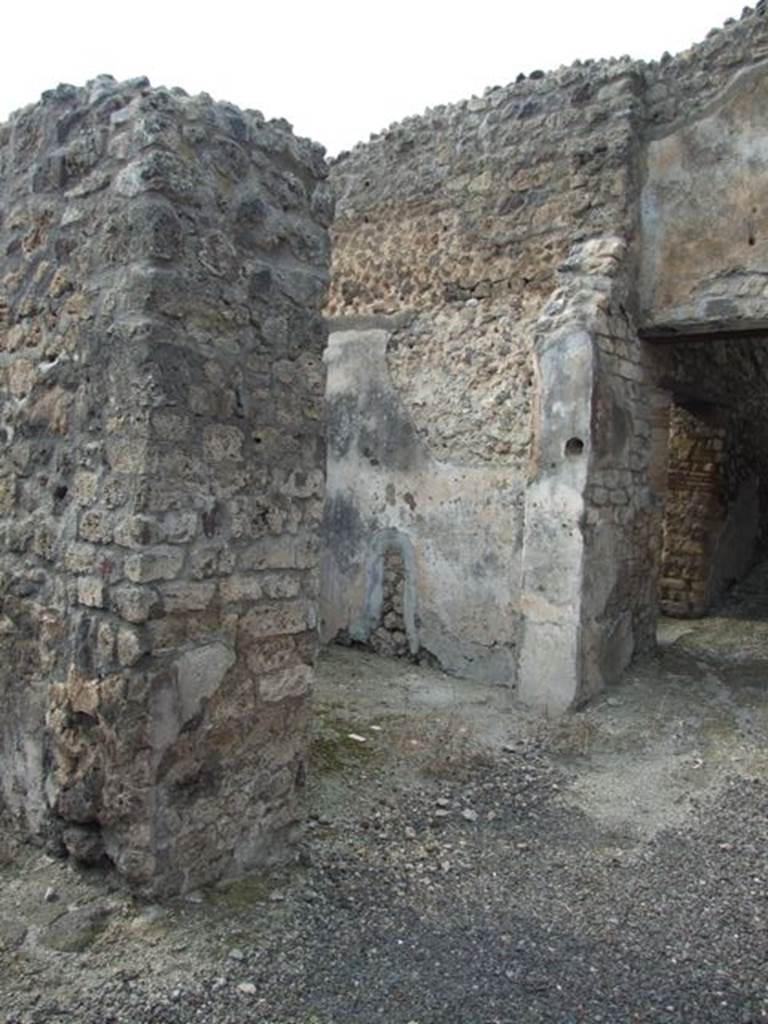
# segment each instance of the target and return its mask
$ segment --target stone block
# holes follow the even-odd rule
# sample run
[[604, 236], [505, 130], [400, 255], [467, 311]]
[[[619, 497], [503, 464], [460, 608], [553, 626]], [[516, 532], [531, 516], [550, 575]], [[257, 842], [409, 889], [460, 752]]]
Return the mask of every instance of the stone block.
[[317, 536], [302, 531], [290, 536], [266, 539], [249, 544], [241, 548], [239, 554], [239, 566], [244, 570], [279, 569], [303, 569], [316, 567], [319, 560], [319, 546]]
[[171, 614], [182, 612], [203, 611], [210, 605], [216, 590], [216, 584], [212, 582], [198, 582], [180, 581], [175, 583], [165, 583], [160, 585], [159, 590], [162, 597], [163, 607], [166, 613]]
[[160, 538], [160, 531], [157, 522], [148, 516], [132, 515], [118, 521], [115, 527], [114, 534], [115, 543], [121, 546], [138, 550], [156, 543]]
[[221, 580], [219, 587], [221, 599], [225, 604], [243, 601], [255, 602], [262, 597], [263, 589], [259, 575], [233, 575]]
[[199, 517], [196, 512], [171, 512], [164, 516], [160, 528], [163, 540], [175, 544], [182, 544], [193, 540], [197, 536], [199, 525]]
[[149, 646], [146, 635], [140, 630], [132, 627], [122, 626], [117, 633], [117, 659], [121, 666], [128, 667], [135, 665], [148, 650]]
[[297, 597], [302, 589], [300, 576], [296, 573], [291, 574], [287, 573], [269, 573], [259, 577], [263, 594], [268, 598], [279, 600]]
[[163, 580], [171, 580], [178, 576], [184, 561], [184, 552], [182, 548], [166, 546], [159, 546], [127, 557], [125, 561], [125, 573], [128, 579], [136, 583], [146, 583]]
[[242, 450], [244, 442], [244, 436], [240, 428], [233, 426], [213, 425], [205, 429], [203, 443], [204, 451], [206, 458], [214, 461], [231, 460], [238, 460], [242, 458]]
[[81, 577], [78, 581], [77, 585], [78, 591], [78, 602], [83, 605], [93, 608], [101, 608], [105, 607], [106, 601], [106, 588], [103, 579], [96, 577]]
[[294, 636], [276, 636], [260, 639], [257, 644], [252, 644], [248, 647], [247, 656], [247, 665], [250, 672], [258, 675], [298, 664], [303, 661]]
[[108, 668], [113, 660], [115, 653], [116, 633], [114, 623], [108, 620], [100, 621], [97, 627], [96, 638], [96, 648], [98, 664], [103, 669]]
[[305, 696], [311, 691], [314, 675], [314, 671], [311, 666], [303, 665], [298, 665], [261, 676], [258, 681], [260, 697], [270, 703]]
[[201, 545], [192, 549], [190, 557], [190, 573], [193, 579], [201, 580], [217, 576], [226, 576], [233, 571], [236, 561], [236, 555], [230, 548], [219, 545]]
[[113, 589], [111, 593], [111, 604], [118, 615], [127, 622], [136, 623], [146, 622], [151, 616], [153, 612], [161, 608], [161, 602], [157, 592], [154, 588], [125, 585]]
[[98, 544], [107, 544], [111, 542], [113, 535], [113, 523], [111, 514], [107, 511], [96, 509], [85, 510], [81, 515], [78, 527], [78, 536], [85, 541]]
[[92, 544], [80, 543], [72, 543], [66, 546], [64, 554], [64, 565], [67, 570], [73, 573], [85, 573], [92, 572], [96, 569], [101, 551]]
[[301, 633], [316, 627], [316, 610], [308, 601], [295, 600], [282, 603], [263, 603], [251, 608], [239, 621], [239, 636], [246, 642], [278, 635]]

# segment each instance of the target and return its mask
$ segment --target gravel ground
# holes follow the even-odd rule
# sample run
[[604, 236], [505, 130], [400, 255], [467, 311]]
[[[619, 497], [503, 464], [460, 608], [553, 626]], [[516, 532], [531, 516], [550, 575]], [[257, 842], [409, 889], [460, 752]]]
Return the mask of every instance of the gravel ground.
[[524, 1022], [657, 1022], [746, 1024], [768, 1019], [766, 916], [768, 909], [767, 821], [768, 623], [761, 627], [765, 644], [733, 645], [733, 624], [749, 623], [747, 592], [736, 612], [726, 610], [721, 625], [671, 625], [663, 651], [587, 712], [545, 725], [507, 704], [503, 692], [442, 678], [432, 670], [339, 649], [325, 656], [319, 686], [314, 780], [307, 798], [308, 821], [300, 865], [163, 904], [139, 903], [107, 875], [80, 872], [37, 853], [0, 871], [0, 1023], [68, 1021], [86, 1024], [207, 1021], [270, 1024], [517, 1024]]

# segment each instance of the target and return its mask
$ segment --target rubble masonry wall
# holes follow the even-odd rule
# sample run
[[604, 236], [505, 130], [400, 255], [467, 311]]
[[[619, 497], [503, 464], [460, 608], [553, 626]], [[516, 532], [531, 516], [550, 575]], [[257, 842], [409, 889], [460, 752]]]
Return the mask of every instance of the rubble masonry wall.
[[[764, 3], [684, 53], [652, 64], [621, 60], [577, 63], [402, 122], [335, 161], [330, 176], [339, 198], [329, 310], [338, 347], [329, 349], [329, 415], [345, 425], [344, 446], [329, 449], [329, 500], [325, 526], [322, 610], [326, 640], [341, 635], [365, 641], [378, 632], [383, 551], [395, 539], [417, 567], [449, 535], [443, 571], [433, 577], [415, 571], [411, 581], [414, 630], [409, 652], [427, 649], [449, 670], [459, 670], [458, 650], [479, 677], [515, 685], [525, 699], [551, 708], [579, 702], [618, 676], [631, 657], [654, 646], [661, 562], [671, 394], [658, 347], [642, 339], [671, 329], [730, 329], [763, 320], [765, 173], [746, 173], [761, 146], [760, 112], [768, 41]], [[371, 346], [377, 345], [376, 396], [357, 403], [336, 373], [342, 366], [369, 366]], [[422, 454], [393, 476], [366, 439], [376, 435], [382, 448], [405, 433]], [[737, 224], [718, 251], [713, 274], [701, 218]], [[476, 470], [500, 472], [497, 488], [486, 481], [481, 504]], [[474, 570], [495, 558], [497, 569], [477, 588]], [[688, 302], [691, 273], [703, 282], [695, 303]], [[503, 665], [482, 655], [481, 648], [507, 651]], [[462, 536], [444, 531], [451, 506]], [[433, 629], [420, 630], [422, 607], [429, 608]], [[490, 609], [502, 608], [501, 633]]]
[[62, 85], [0, 127], [0, 656], [2, 799], [4, 815], [18, 831], [89, 862], [107, 856], [129, 880], [148, 889], [176, 891], [280, 857], [292, 827], [306, 752], [307, 700], [316, 648], [317, 538], [324, 489], [323, 320], [332, 208], [321, 148], [294, 138], [286, 124], [181, 92], [100, 78], [81, 90]]
[[[526, 488], [550, 467], [539, 462], [535, 440], [540, 392], [536, 354], [540, 319], [573, 247], [588, 239], [622, 232], [631, 217], [628, 178], [635, 112], [636, 74], [629, 60], [576, 67], [490, 91], [483, 97], [407, 120], [332, 164], [331, 181], [338, 194], [338, 215], [334, 225], [334, 268], [330, 298], [328, 507], [326, 515], [321, 610], [325, 638], [347, 637], [364, 642], [381, 630], [379, 583], [385, 546], [393, 542], [412, 554], [404, 560], [407, 593], [413, 594], [409, 653], [431, 655], [447, 670], [509, 685], [516, 683], [524, 621], [523, 561]], [[556, 561], [547, 568], [556, 578], [565, 570]]]

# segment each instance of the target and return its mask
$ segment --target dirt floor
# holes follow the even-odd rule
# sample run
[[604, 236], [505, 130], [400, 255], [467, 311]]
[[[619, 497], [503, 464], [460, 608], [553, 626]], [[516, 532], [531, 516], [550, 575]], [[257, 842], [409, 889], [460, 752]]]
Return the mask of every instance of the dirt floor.
[[510, 702], [506, 691], [444, 676], [430, 669], [337, 647], [326, 652], [320, 664], [313, 777], [306, 798], [307, 824], [299, 865], [159, 905], [137, 902], [109, 875], [82, 872], [37, 852], [0, 870], [0, 1023], [59, 1021], [91, 1024], [198, 1021], [279, 1024], [524, 1024], [528, 1022], [657, 1022], [747, 1024], [768, 1019], [768, 861], [768, 569], [759, 570], [711, 618], [661, 623], [659, 653], [584, 712], [545, 722]]

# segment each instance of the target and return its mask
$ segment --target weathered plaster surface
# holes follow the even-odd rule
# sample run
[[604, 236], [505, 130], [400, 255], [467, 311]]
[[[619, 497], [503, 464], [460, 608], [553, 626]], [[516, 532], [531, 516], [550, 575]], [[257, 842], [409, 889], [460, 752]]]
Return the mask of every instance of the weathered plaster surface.
[[618, 677], [636, 652], [647, 648], [653, 633], [654, 614], [647, 604], [655, 582], [653, 538], [660, 525], [650, 484], [653, 446], [648, 445], [653, 394], [624, 316], [620, 315], [624, 284], [625, 247], [621, 239], [608, 237], [575, 246], [559, 275], [560, 286], [544, 309], [537, 328], [541, 393], [536, 431], [536, 473], [526, 493], [523, 575], [524, 645], [520, 676], [520, 696], [530, 704], [557, 711], [581, 702]]
[[581, 646], [581, 599], [584, 571], [584, 539], [581, 527], [585, 510], [584, 495], [591, 452], [592, 391], [595, 366], [594, 341], [587, 331], [577, 325], [541, 339], [537, 358], [541, 388], [536, 458], [537, 474], [526, 491], [523, 589], [521, 607], [525, 622], [520, 677], [520, 698], [555, 711], [570, 705], [578, 695]]
[[765, 111], [768, 100], [768, 61], [738, 73], [693, 121], [685, 121], [647, 144], [646, 179], [641, 198], [642, 218], [640, 284], [641, 327], [653, 333], [740, 329], [763, 325], [768, 321], [768, 134], [765, 129]]
[[410, 654], [429, 653], [448, 671], [509, 684], [515, 680], [519, 631], [520, 556], [523, 496], [521, 482], [502, 467], [452, 465], [439, 459], [423, 444], [393, 384], [387, 365], [388, 331], [372, 329], [332, 333], [326, 355], [328, 366], [328, 475], [322, 572], [321, 635], [329, 641], [341, 634], [364, 643], [378, 626], [381, 614], [383, 559], [389, 548], [401, 552], [405, 569], [404, 616]]

